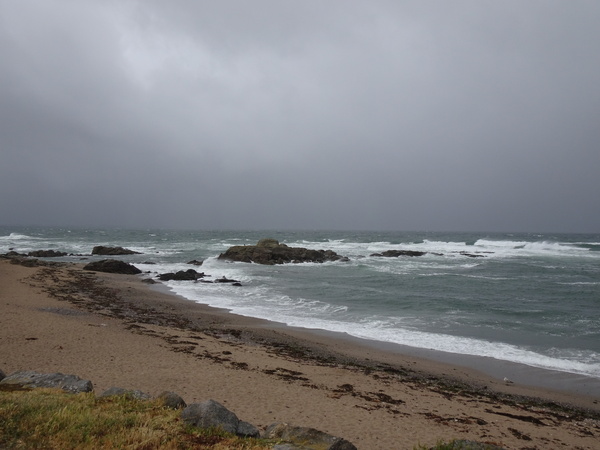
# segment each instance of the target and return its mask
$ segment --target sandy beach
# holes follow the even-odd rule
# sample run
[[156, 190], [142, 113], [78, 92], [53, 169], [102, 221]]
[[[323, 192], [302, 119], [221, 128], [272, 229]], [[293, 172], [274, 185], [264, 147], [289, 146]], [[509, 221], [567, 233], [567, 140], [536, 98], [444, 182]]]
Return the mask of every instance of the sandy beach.
[[84, 271], [80, 265], [33, 264], [29, 267], [0, 259], [0, 369], [7, 374], [20, 370], [70, 373], [92, 381], [97, 394], [112, 386], [139, 389], [155, 396], [166, 389], [180, 394], [188, 404], [210, 399], [221, 402], [241, 418], [261, 428], [278, 421], [316, 428], [347, 439], [361, 449], [411, 449], [416, 445], [433, 445], [441, 440], [466, 439], [492, 443], [508, 449], [600, 448], [600, 401], [599, 397], [532, 387], [517, 383], [508, 385], [498, 378], [458, 365], [434, 361], [327, 334], [292, 328], [266, 321], [238, 316], [177, 297], [154, 285], [142, 283], [143, 276], [116, 275]]

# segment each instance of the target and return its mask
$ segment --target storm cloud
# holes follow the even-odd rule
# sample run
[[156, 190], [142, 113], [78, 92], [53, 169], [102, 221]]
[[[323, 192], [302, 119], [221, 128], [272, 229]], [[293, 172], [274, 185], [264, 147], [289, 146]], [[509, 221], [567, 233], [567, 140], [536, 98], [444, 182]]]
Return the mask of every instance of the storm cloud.
[[593, 1], [330, 1], [184, 1], [0, 0], [0, 224], [192, 228], [446, 230], [600, 232], [600, 83], [600, 3]]

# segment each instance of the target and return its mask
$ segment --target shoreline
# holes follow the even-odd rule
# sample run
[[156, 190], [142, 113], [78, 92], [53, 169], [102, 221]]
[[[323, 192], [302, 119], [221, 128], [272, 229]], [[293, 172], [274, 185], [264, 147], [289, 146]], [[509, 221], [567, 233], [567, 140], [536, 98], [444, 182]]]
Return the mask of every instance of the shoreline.
[[97, 393], [112, 386], [144, 390], [156, 396], [162, 390], [176, 391], [189, 403], [213, 398], [231, 408], [241, 418], [262, 427], [278, 420], [316, 428], [352, 441], [359, 448], [411, 448], [419, 444], [433, 445], [441, 439], [465, 438], [500, 444], [507, 448], [519, 448], [536, 443], [545, 448], [561, 445], [593, 449], [600, 444], [600, 407], [596, 398], [548, 389], [532, 388], [518, 383], [508, 386], [484, 373], [463, 366], [428, 359], [354, 338], [317, 330], [299, 329], [259, 319], [249, 318], [187, 300], [167, 291], [166, 286], [147, 286], [138, 276], [116, 275], [84, 271], [76, 263], [25, 267], [0, 259], [0, 330], [0, 369], [8, 373], [18, 370], [72, 373], [93, 381]]
[[[378, 360], [398, 358], [403, 362], [408, 358], [412, 358], [417, 366], [425, 366], [423, 370], [443, 377], [457, 371], [462, 374], [459, 378], [466, 378], [483, 386], [491, 385], [495, 389], [505, 393], [516, 393], [527, 396], [529, 391], [533, 391], [532, 395], [541, 397], [550, 392], [565, 395], [579, 406], [593, 407], [600, 398], [600, 379], [580, 374], [543, 368], [489, 357], [452, 353], [357, 337], [346, 333], [314, 328], [298, 327], [279, 322], [234, 313], [227, 309], [208, 305], [177, 294], [164, 284], [158, 282], [148, 288], [173, 296], [211, 310], [215, 313], [228, 315], [240, 319], [256, 321], [255, 327], [278, 329], [287, 334], [306, 339], [313, 335], [316, 340], [328, 339], [330, 346], [335, 347], [335, 341], [346, 343], [345, 348], [357, 347], [359, 353], [376, 351]], [[510, 388], [506, 388], [505, 377], [512, 381]], [[356, 358], [356, 352], [352, 352]]]

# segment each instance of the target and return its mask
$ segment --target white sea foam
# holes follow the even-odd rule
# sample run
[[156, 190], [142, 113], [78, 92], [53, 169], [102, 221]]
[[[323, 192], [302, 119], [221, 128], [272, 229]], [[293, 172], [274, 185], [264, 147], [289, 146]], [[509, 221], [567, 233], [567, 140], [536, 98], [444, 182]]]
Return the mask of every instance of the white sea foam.
[[499, 241], [480, 239], [475, 242], [473, 247], [480, 250], [491, 251], [498, 256], [533, 256], [537, 255], [544, 256], [563, 256], [574, 255], [581, 256], [589, 253], [588, 249], [581, 248], [569, 243], [565, 243], [544, 241], [531, 242], [525, 241], [513, 241], [503, 240]]
[[490, 258], [540, 255], [545, 256], [566, 256], [570, 255], [579, 256], [593, 253], [586, 248], [578, 247], [576, 243], [570, 243], [543, 241], [532, 242], [528, 241], [502, 240], [479, 239], [472, 245], [459, 241], [439, 241], [426, 239], [421, 242], [410, 242], [395, 244], [386, 241], [372, 242], [353, 242], [342, 240], [330, 240], [326, 242], [317, 242], [303, 240], [287, 244], [291, 246], [300, 246], [313, 249], [330, 249], [350, 258], [365, 257], [388, 250], [409, 250], [440, 254], [447, 257], [460, 255], [461, 252], [481, 254]]
[[5, 236], [0, 236], [0, 241], [11, 241], [28, 240], [32, 240], [41, 239], [36, 237], [30, 236], [23, 234], [13, 232], [9, 234], [11, 235]]
[[[225, 308], [237, 314], [260, 318], [282, 323], [292, 326], [346, 333], [355, 337], [450, 353], [487, 357], [518, 363], [540, 368], [573, 373], [600, 378], [600, 354], [588, 351], [584, 356], [581, 350], [554, 350], [545, 355], [529, 349], [505, 343], [418, 330], [409, 325], [415, 325], [414, 320], [407, 318], [352, 317], [348, 315], [348, 308], [332, 305], [321, 301], [290, 297], [286, 295], [275, 295], [272, 290], [262, 285], [254, 285], [247, 287], [242, 291], [228, 285], [202, 285], [179, 282], [168, 282], [174, 292], [187, 298], [216, 307]], [[244, 278], [242, 274], [233, 270], [228, 275]]]

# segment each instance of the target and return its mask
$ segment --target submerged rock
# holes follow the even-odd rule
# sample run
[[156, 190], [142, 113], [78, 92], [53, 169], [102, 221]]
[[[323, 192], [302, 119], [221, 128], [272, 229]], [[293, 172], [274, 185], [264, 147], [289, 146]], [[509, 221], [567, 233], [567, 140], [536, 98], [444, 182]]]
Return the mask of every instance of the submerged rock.
[[235, 246], [231, 247], [225, 252], [219, 255], [218, 259], [241, 262], [250, 262], [267, 265], [310, 262], [322, 263], [328, 261], [348, 260], [331, 250], [316, 250], [297, 247], [291, 247], [280, 243], [274, 239], [261, 239], [256, 245], [240, 246]]
[[381, 253], [376, 253], [369, 255], [375, 257], [396, 257], [403, 256], [416, 257], [425, 255], [427, 252], [420, 251], [406, 250], [388, 250]]

